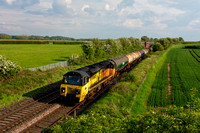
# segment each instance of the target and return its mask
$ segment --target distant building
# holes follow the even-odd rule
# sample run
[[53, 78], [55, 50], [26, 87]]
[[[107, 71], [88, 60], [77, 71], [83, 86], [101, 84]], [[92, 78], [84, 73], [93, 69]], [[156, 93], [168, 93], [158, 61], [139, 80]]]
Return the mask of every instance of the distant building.
[[142, 45], [147, 48], [151, 48], [149, 47], [154, 44], [154, 42], [142, 42]]

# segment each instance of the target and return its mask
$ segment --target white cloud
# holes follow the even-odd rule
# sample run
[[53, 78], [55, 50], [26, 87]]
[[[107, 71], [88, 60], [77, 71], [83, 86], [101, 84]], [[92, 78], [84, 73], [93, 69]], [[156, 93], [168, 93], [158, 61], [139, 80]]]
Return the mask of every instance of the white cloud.
[[116, 8], [112, 7], [108, 4], [105, 5], [105, 10], [108, 11], [114, 11], [115, 9]]
[[151, 12], [157, 15], [162, 15], [164, 14], [168, 16], [177, 16], [184, 13], [184, 11], [168, 6], [161, 4], [154, 3], [147, 0], [135, 0], [135, 3], [132, 5], [134, 6], [122, 8], [120, 12], [119, 11], [120, 15], [133, 14], [138, 14], [143, 15], [147, 12]]
[[167, 24], [162, 23], [160, 19], [155, 17], [151, 19], [152, 22], [153, 23], [145, 27], [145, 29], [149, 29], [152, 30], [150, 29], [159, 30], [163, 30], [167, 28], [168, 27]]
[[11, 4], [17, 0], [6, 0], [6, 1], [9, 5], [13, 5]]
[[66, 4], [68, 5], [72, 3], [72, 0], [65, 0]]
[[[96, 16], [96, 12], [99, 11], [94, 8], [91, 8], [90, 5], [86, 5], [86, 4], [82, 6], [81, 11], [79, 15], [79, 16], [86, 15], [85, 17], [88, 16], [93, 15], [91, 16]], [[87, 19], [88, 19], [88, 18], [87, 17]]]
[[[110, 10], [116, 10], [118, 5], [123, 1], [121, 0], [104, 0], [106, 4], [105, 6], [105, 10], [106, 8]], [[109, 10], [107, 10], [107, 11], [108, 11]]]
[[70, 7], [71, 1], [72, 0], [54, 0], [54, 3], [55, 1], [58, 5], [63, 6], [67, 7], [66, 8]]
[[48, 2], [40, 2], [39, 5], [40, 8], [47, 9], [52, 8], [52, 3]]
[[8, 24], [5, 22], [1, 22], [0, 25], [0, 30], [3, 31], [21, 31], [22, 30], [21, 27], [13, 24]]
[[188, 28], [192, 30], [199, 30], [200, 28], [200, 19], [197, 19], [193, 20], [189, 23]]
[[125, 22], [123, 24], [124, 27], [133, 28], [138, 28], [143, 26], [143, 22], [139, 19], [129, 19], [125, 20]]
[[111, 11], [110, 6], [109, 4], [108, 4], [105, 5], [105, 10], [109, 11], [110, 9]]
[[61, 15], [66, 16], [73, 16], [74, 14], [74, 10], [71, 6], [71, 0], [54, 0], [52, 4], [52, 11], [60, 16], [63, 16]]
[[117, 7], [118, 4], [122, 2], [122, 0], [105, 0], [105, 2], [114, 7]]
[[83, 5], [83, 8], [82, 6], [81, 11], [83, 11], [84, 12], [86, 8], [90, 8], [90, 6], [88, 5]]

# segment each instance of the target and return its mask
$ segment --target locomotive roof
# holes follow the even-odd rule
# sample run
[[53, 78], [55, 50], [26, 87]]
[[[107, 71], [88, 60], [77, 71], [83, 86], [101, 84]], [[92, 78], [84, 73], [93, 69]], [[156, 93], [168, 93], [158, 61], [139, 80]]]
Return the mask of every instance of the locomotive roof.
[[111, 63], [111, 60], [107, 60], [105, 61], [104, 61], [91, 65], [77, 69], [73, 71], [70, 72], [75, 72], [80, 74], [82, 76], [86, 76], [90, 77], [99, 71], [103, 68], [107, 68], [105, 67]]
[[85, 76], [89, 77], [89, 76], [85, 71], [77, 70], [73, 70], [75, 71], [71, 71], [64, 75], [67, 75], [69, 73], [74, 73], [72, 72], [76, 73], [78, 73], [83, 77], [87, 77]]

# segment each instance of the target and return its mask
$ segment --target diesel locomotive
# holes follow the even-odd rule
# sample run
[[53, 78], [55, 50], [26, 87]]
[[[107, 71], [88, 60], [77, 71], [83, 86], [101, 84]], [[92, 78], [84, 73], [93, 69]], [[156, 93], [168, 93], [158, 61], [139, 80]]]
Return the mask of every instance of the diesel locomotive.
[[102, 89], [108, 84], [115, 78], [119, 76], [121, 72], [122, 72], [129, 68], [143, 58], [146, 54], [150, 52], [151, 49], [147, 48], [124, 55], [109, 59], [95, 64], [84, 67], [71, 71], [67, 73], [63, 76], [63, 82], [60, 87], [60, 93], [61, 97], [65, 100], [76, 102], [80, 102], [88, 98], [92, 94], [97, 92]]

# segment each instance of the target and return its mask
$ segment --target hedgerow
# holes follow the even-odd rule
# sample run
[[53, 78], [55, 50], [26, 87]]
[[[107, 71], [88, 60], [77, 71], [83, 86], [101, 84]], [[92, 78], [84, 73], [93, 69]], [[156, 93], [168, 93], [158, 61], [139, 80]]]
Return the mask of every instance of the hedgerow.
[[1, 55], [0, 56], [0, 79], [3, 78], [8, 78], [15, 75], [20, 71], [21, 67], [15, 63], [8, 60]]
[[73, 132], [140, 132], [165, 132], [169, 133], [174, 132], [172, 133], [179, 132], [200, 132], [200, 125], [199, 121], [200, 117], [199, 110], [200, 112], [200, 107], [198, 103], [200, 102], [199, 98], [193, 100], [193, 106], [190, 106], [190, 102], [187, 106], [191, 109], [184, 109], [183, 107], [171, 106], [168, 109], [160, 111], [152, 109], [139, 116], [135, 117], [125, 117], [120, 115], [119, 110], [114, 110], [112, 103], [111, 101], [109, 105], [105, 106], [98, 110], [89, 112], [80, 116], [76, 119], [69, 117], [55, 126], [45, 130], [48, 132], [56, 132], [54, 133], [60, 132], [64, 133]]
[[62, 41], [56, 40], [58, 41], [46, 40], [6, 40], [4, 41], [0, 40], [0, 44], [6, 44], [4, 45], [9, 44], [24, 44], [28, 45], [29, 44], [51, 44], [66, 45], [76, 45], [85, 44], [88, 42], [84, 41]]

